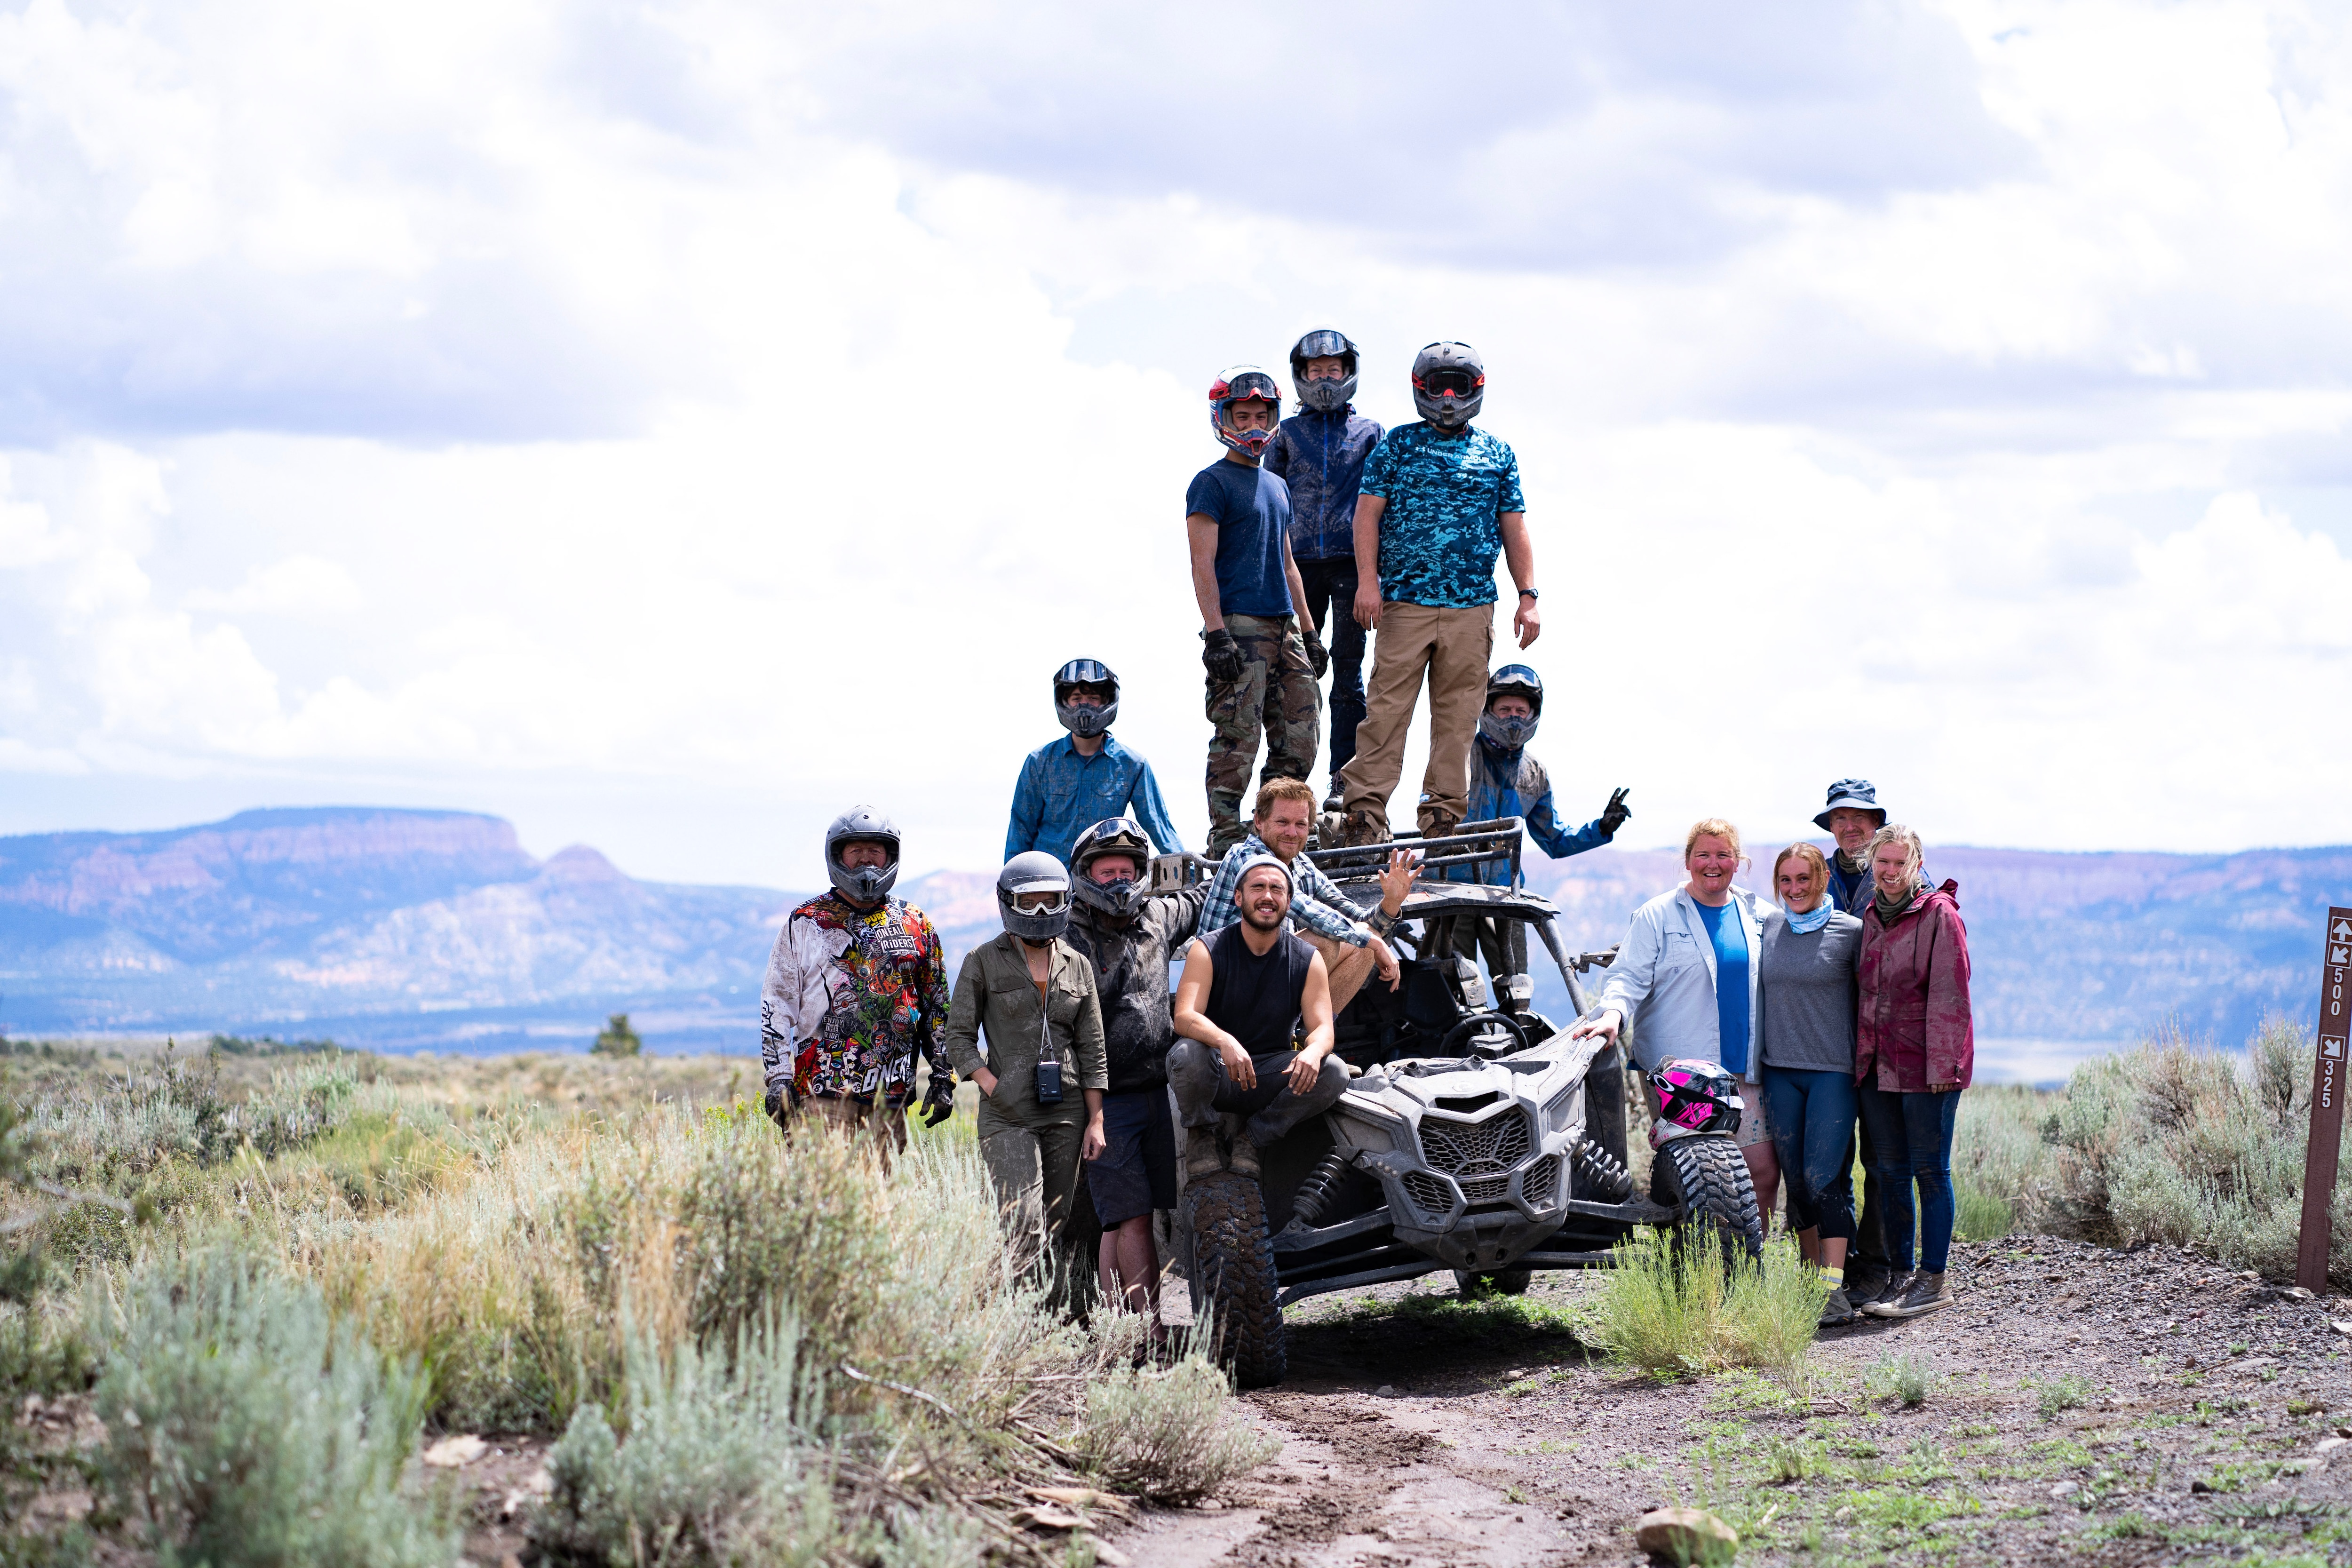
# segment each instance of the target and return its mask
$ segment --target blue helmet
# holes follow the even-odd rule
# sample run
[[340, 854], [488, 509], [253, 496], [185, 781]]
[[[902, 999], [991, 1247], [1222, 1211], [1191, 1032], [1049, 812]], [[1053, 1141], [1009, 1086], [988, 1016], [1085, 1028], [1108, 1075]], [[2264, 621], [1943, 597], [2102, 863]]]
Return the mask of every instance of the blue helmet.
[[[1543, 700], [1543, 684], [1535, 671], [1524, 664], [1509, 664], [1491, 674], [1478, 726], [1480, 736], [1500, 749], [1516, 751], [1531, 741], [1538, 729]], [[1527, 718], [1500, 719], [1491, 710], [1496, 699], [1505, 695], [1518, 695], [1528, 700], [1534, 712]]]

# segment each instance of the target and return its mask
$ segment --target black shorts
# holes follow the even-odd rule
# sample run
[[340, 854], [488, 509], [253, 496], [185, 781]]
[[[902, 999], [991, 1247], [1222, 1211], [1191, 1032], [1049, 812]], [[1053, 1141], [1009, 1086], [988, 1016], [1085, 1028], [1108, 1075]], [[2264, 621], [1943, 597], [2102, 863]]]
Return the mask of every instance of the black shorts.
[[1107, 1144], [1103, 1155], [1084, 1166], [1098, 1221], [1106, 1230], [1157, 1209], [1174, 1209], [1178, 1200], [1173, 1115], [1167, 1089], [1157, 1086], [1151, 1089], [1106, 1094], [1103, 1104]]

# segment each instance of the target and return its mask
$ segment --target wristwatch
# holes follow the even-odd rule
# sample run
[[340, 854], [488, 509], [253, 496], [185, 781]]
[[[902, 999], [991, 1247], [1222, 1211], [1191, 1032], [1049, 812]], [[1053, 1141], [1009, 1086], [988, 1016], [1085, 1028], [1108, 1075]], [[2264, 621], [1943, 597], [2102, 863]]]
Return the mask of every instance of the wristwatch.
[[1535, 588], [1522, 588], [1517, 591], [1520, 597], [1531, 599], [1539, 599], [1539, 593]]

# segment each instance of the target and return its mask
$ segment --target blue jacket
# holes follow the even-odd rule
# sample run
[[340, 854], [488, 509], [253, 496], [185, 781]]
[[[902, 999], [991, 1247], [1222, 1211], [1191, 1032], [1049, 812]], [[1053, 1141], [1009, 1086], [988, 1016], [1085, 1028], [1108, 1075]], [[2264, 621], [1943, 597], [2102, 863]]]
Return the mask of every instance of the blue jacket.
[[[1473, 742], [1471, 778], [1464, 820], [1473, 822], [1516, 816], [1524, 817], [1528, 836], [1552, 858], [1577, 855], [1612, 841], [1613, 834], [1603, 830], [1598, 818], [1570, 835], [1557, 815], [1547, 769], [1524, 749], [1505, 752], [1481, 735]], [[1451, 880], [1478, 880], [1498, 885], [1507, 880], [1507, 868], [1499, 863], [1478, 868], [1455, 867], [1446, 872]]]
[[1183, 851], [1149, 763], [1106, 733], [1102, 748], [1092, 758], [1078, 754], [1072, 737], [1066, 734], [1035, 750], [1024, 760], [1013, 799], [1004, 858], [1034, 849], [1044, 850], [1066, 863], [1077, 837], [1095, 823], [1121, 815], [1133, 816], [1160, 855]]
[[1871, 903], [1874, 895], [1874, 879], [1867, 863], [1859, 873], [1849, 876], [1839, 864], [1839, 851], [1833, 844], [1826, 853], [1829, 873], [1829, 894], [1836, 909], [1859, 918]]
[[1360, 415], [1349, 405], [1334, 413], [1308, 410], [1281, 422], [1263, 464], [1265, 469], [1286, 479], [1293, 507], [1290, 534], [1293, 558], [1303, 561], [1353, 557], [1353, 523], [1361, 473], [1366, 459], [1383, 434], [1381, 425]]

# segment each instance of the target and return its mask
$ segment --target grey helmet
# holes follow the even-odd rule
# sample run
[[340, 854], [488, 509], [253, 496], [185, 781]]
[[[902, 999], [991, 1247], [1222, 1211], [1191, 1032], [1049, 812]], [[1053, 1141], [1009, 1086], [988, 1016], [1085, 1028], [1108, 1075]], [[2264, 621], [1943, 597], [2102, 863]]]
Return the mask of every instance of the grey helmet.
[[[871, 904], [886, 897], [895, 883], [900, 862], [900, 837], [894, 822], [870, 806], [857, 805], [837, 816], [827, 828], [824, 844], [824, 858], [832, 885], [843, 895], [861, 904]], [[881, 868], [845, 868], [839, 860], [840, 847], [852, 841], [879, 841], [888, 846], [889, 860]]]
[[[1055, 712], [1060, 722], [1076, 737], [1091, 740], [1106, 732], [1118, 716], [1119, 682], [1108, 667], [1089, 658], [1070, 660], [1055, 674], [1054, 689]], [[1081, 686], [1108, 686], [1109, 698], [1100, 708], [1070, 703], [1066, 697], [1071, 689]]]
[[[1006, 862], [997, 879], [997, 895], [1005, 931], [1032, 942], [1045, 942], [1064, 933], [1067, 925], [1071, 905], [1069, 873], [1051, 853], [1033, 849], [1015, 856]], [[1015, 908], [1015, 896], [1048, 890], [1057, 894], [1057, 901], [1038, 911], [1024, 911]]]
[[[1357, 345], [1336, 329], [1309, 330], [1294, 345], [1289, 354], [1294, 387], [1302, 406], [1320, 412], [1333, 412], [1345, 407], [1353, 398], [1359, 383], [1359, 353]], [[1307, 362], [1318, 357], [1339, 357], [1344, 363], [1343, 375], [1338, 380], [1308, 381], [1306, 376]]]
[[[1535, 671], [1525, 664], [1511, 664], [1497, 669], [1490, 677], [1478, 725], [1479, 734], [1496, 748], [1514, 752], [1532, 741], [1538, 725], [1543, 701], [1543, 684]], [[1496, 699], [1506, 694], [1522, 696], [1528, 700], [1534, 711], [1528, 719], [1499, 720], [1491, 710]]]
[[1460, 342], [1442, 342], [1430, 343], [1417, 353], [1411, 374], [1415, 408], [1427, 422], [1440, 429], [1451, 431], [1465, 427], [1481, 411], [1486, 377], [1483, 361], [1474, 348]]
[[[1149, 897], [1149, 875], [1155, 850], [1148, 836], [1132, 818], [1122, 816], [1099, 821], [1078, 837], [1070, 857], [1076, 899], [1118, 921], [1124, 922], [1137, 917]], [[1112, 853], [1134, 858], [1139, 872], [1134, 879], [1106, 885], [1096, 884], [1091, 876], [1092, 861]]]

